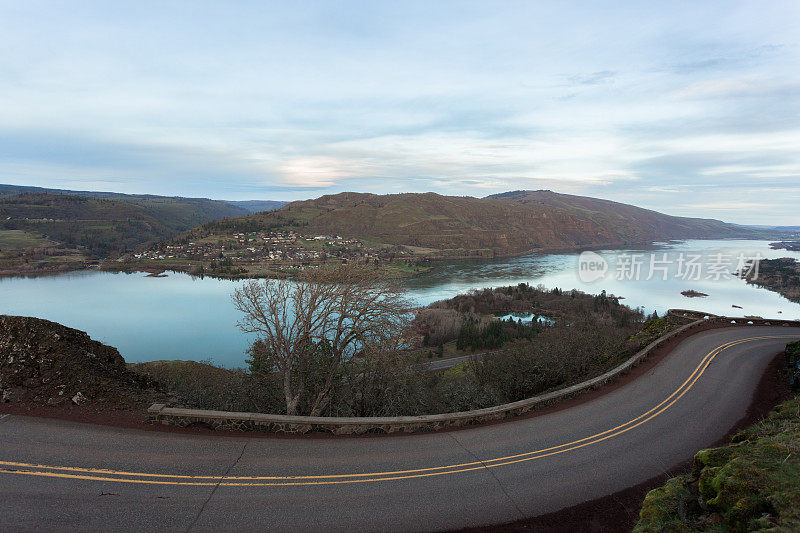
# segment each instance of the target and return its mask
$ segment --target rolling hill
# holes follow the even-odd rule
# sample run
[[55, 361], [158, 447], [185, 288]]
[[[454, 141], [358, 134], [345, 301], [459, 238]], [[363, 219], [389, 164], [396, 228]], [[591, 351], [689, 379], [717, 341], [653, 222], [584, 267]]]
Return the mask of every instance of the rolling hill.
[[33, 239], [44, 236], [72, 247], [82, 247], [92, 255], [102, 257], [114, 252], [124, 252], [156, 240], [167, 239], [207, 222], [232, 217], [240, 217], [256, 211], [265, 211], [279, 207], [286, 202], [260, 201], [230, 202], [200, 198], [169, 197], [153, 195], [135, 195], [107, 192], [78, 191], [0, 184], [0, 231], [26, 232]]
[[140, 208], [142, 212], [157, 219], [167, 227], [174, 231], [182, 231], [200, 224], [221, 218], [242, 216], [252, 212], [247, 209], [224, 201], [201, 198], [172, 197], [153, 195], [134, 195], [110, 192], [80, 191], [0, 184], [0, 199], [22, 194], [35, 195], [44, 195], [67, 196], [100, 199], [129, 204]]
[[161, 206], [153, 208], [108, 199], [68, 195], [23, 193], [12, 195], [0, 196], [0, 231], [18, 230], [31, 235], [43, 236], [71, 247], [85, 248], [91, 255], [102, 257], [114, 252], [121, 252], [132, 249], [151, 241], [172, 237], [194, 221], [204, 219], [181, 206], [172, 211]]
[[760, 232], [749, 233], [749, 229], [712, 219], [690, 218], [666, 215], [655, 211], [617, 202], [595, 198], [557, 193], [547, 190], [536, 191], [515, 191], [493, 195], [487, 198], [508, 199], [533, 208], [550, 208], [573, 212], [578, 216], [583, 217], [602, 227], [611, 228], [622, 242], [641, 242], [668, 239], [699, 238], [722, 238], [755, 235]]
[[283, 227], [300, 227], [305, 234], [332, 234], [369, 240], [378, 243], [415, 247], [424, 253], [447, 255], [498, 255], [517, 254], [534, 250], [636, 244], [672, 239], [705, 238], [772, 238], [776, 233], [726, 223], [716, 220], [676, 217], [624, 204], [593, 198], [560, 194], [549, 191], [514, 191], [484, 198], [445, 196], [433, 193], [414, 193], [383, 195], [350, 192], [323, 196], [317, 199], [293, 202], [271, 213], [261, 213], [207, 224], [198, 229], [204, 233], [231, 231], [255, 231]]

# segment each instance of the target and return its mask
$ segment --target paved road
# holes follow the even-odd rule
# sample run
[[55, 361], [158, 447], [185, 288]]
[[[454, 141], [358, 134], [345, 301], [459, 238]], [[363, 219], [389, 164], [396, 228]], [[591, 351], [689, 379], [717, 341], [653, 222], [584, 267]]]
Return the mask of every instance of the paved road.
[[463, 356], [459, 356], [440, 359], [434, 359], [430, 361], [427, 361], [422, 364], [424, 369], [429, 371], [436, 370], [445, 370], [465, 361], [467, 361], [474, 357], [479, 358], [485, 356], [488, 352], [482, 352]]
[[672, 354], [643, 376], [626, 385], [576, 407], [541, 416], [459, 431], [398, 437], [314, 439], [219, 437], [130, 430], [11, 415], [0, 419], [0, 529], [167, 530], [273, 529], [278, 530], [438, 530], [505, 522], [550, 512], [638, 484], [691, 457], [697, 450], [718, 440], [745, 414], [753, 392], [770, 359], [790, 340], [800, 337], [800, 328], [745, 327], [705, 331], [683, 341]]

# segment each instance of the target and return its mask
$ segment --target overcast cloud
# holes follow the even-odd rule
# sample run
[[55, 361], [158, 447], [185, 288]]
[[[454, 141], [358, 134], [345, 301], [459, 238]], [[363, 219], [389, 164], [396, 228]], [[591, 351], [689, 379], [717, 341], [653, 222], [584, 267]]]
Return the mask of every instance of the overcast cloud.
[[348, 190], [380, 193], [421, 191], [482, 196], [513, 189], [547, 189], [613, 199], [680, 215], [710, 217], [743, 223], [800, 225], [800, 4], [793, 2], [375, 2], [39, 2], [0, 1], [0, 182], [50, 187], [238, 199], [299, 199]]

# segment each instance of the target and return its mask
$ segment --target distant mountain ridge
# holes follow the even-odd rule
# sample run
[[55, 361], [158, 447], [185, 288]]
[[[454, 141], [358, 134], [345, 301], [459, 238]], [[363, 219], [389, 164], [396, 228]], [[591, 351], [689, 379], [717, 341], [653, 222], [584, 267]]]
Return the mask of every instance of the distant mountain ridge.
[[711, 219], [677, 217], [608, 200], [555, 193], [551, 191], [513, 191], [482, 198], [463, 196], [445, 196], [434, 193], [410, 193], [382, 195], [348, 192], [290, 203], [275, 212], [255, 214], [208, 225], [228, 230], [252, 231], [280, 227], [300, 227], [308, 234], [332, 234], [369, 240], [386, 244], [409, 246], [445, 255], [475, 255], [516, 254], [537, 250], [639, 244], [673, 239], [748, 238], [773, 238], [777, 233], [734, 225]]
[[166, 196], [147, 194], [131, 194], [95, 191], [83, 191], [14, 185], [0, 184], [0, 195], [9, 194], [35, 193], [42, 194], [63, 194], [87, 197], [103, 198], [143, 205], [148, 203], [152, 204], [156, 199], [170, 200], [193, 205], [206, 210], [210, 220], [228, 217], [241, 216], [251, 213], [274, 210], [286, 205], [287, 201], [257, 200], [233, 201], [173, 196]]
[[[737, 235], [741, 232], [743, 236], [761, 234], [757, 231], [750, 234], [750, 227], [742, 231], [740, 226], [713, 219], [682, 217], [667, 215], [656, 211], [614, 201], [582, 196], [559, 193], [547, 190], [515, 191], [493, 195], [486, 198], [499, 198], [511, 200], [530, 206], [545, 207], [573, 211], [599, 225], [606, 227], [618, 228], [618, 237], [626, 241], [630, 239], [660, 240], [665, 239], [706, 238], [724, 238]], [[633, 225], [633, 231], [624, 228]]]
[[277, 210], [290, 202], [286, 201], [260, 200], [246, 200], [244, 201], [225, 201], [228, 203], [242, 208], [251, 213]]
[[476, 256], [513, 255], [537, 250], [629, 245], [674, 239], [743, 238], [780, 238], [786, 235], [777, 231], [724, 223], [718, 220], [678, 217], [608, 200], [543, 191], [512, 191], [481, 198], [465, 196], [445, 196], [434, 193], [408, 193], [383, 195], [349, 192], [289, 203], [272, 212], [265, 211], [283, 202], [263, 201], [228, 202], [207, 199], [74, 191], [0, 184], [0, 230], [22, 230], [32, 234], [44, 235], [71, 246], [82, 246], [97, 256], [128, 251], [157, 240], [169, 239], [187, 231], [205, 235], [270, 230], [278, 228], [300, 228], [307, 234], [332, 234], [365, 240], [374, 244], [407, 246], [424, 256]]
[[768, 229], [781, 231], [792, 232], [800, 232], [800, 226], [780, 226], [758, 225], [745, 225], [745, 227], [760, 229]]

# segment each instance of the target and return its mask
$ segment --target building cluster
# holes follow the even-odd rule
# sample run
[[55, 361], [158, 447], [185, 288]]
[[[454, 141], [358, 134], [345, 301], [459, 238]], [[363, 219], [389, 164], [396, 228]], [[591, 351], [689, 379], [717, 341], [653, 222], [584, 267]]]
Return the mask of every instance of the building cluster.
[[229, 235], [212, 237], [197, 241], [175, 242], [160, 245], [148, 250], [132, 254], [127, 260], [163, 260], [180, 259], [198, 261], [211, 261], [225, 259], [240, 263], [278, 262], [297, 263], [325, 261], [329, 259], [386, 260], [410, 256], [405, 250], [399, 249], [390, 250], [367, 247], [359, 240], [342, 238], [341, 236], [323, 235], [304, 236], [291, 231], [236, 233]]

